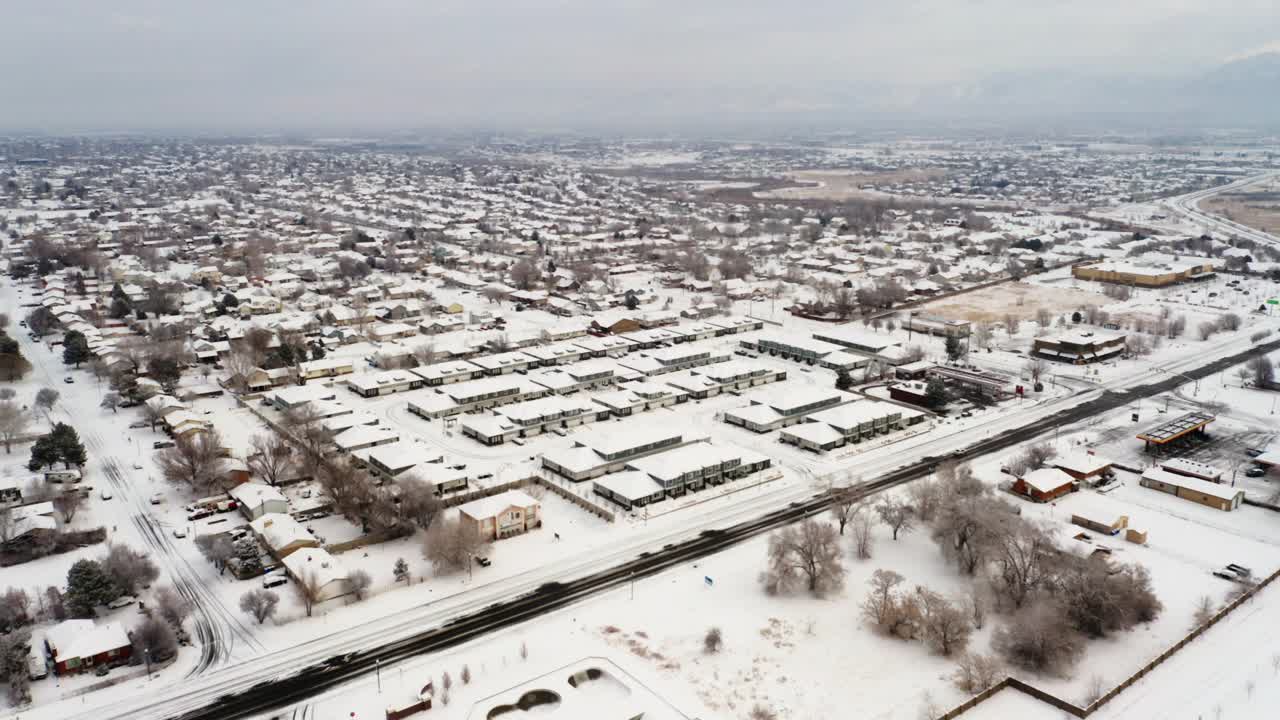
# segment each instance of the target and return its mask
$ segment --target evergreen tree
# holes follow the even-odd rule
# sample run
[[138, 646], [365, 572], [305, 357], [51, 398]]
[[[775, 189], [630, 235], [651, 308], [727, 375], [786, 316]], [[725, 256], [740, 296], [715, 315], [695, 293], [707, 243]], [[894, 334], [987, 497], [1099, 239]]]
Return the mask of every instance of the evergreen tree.
[[128, 300], [117, 297], [113, 299], [109, 309], [109, 315], [114, 319], [122, 319], [129, 315], [131, 310]]
[[960, 359], [963, 354], [963, 347], [959, 337], [947, 336], [945, 343], [945, 351], [947, 356], [950, 361], [954, 362]]
[[87, 454], [84, 446], [74, 428], [64, 423], [57, 423], [49, 436], [52, 440], [53, 446], [57, 454], [57, 459], [61, 460], [67, 468], [73, 465], [79, 467], [84, 465], [87, 459]]
[[947, 394], [945, 385], [940, 378], [935, 377], [929, 380], [926, 385], [926, 402], [929, 407], [936, 410], [942, 409], [947, 403]]
[[29, 470], [36, 471], [44, 467], [53, 466], [60, 458], [57, 447], [51, 435], [39, 437], [31, 447], [31, 458], [27, 466]]
[[74, 616], [93, 618], [95, 606], [108, 603], [119, 596], [119, 591], [99, 563], [89, 559], [81, 559], [72, 565], [68, 573], [67, 582], [66, 601], [68, 609]]
[[111, 292], [111, 297], [116, 300], [121, 300], [128, 303], [129, 299], [127, 295], [120, 284], [118, 282], [113, 285]]
[[839, 370], [836, 380], [835, 386], [838, 390], [847, 391], [853, 388], [855, 383], [851, 375], [846, 370]]
[[225, 293], [221, 301], [222, 305], [228, 308], [238, 307], [239, 301], [235, 295], [231, 293]]
[[81, 363], [90, 360], [91, 354], [86, 337], [79, 331], [72, 330], [67, 332], [64, 338], [63, 364], [72, 364], [78, 368]]

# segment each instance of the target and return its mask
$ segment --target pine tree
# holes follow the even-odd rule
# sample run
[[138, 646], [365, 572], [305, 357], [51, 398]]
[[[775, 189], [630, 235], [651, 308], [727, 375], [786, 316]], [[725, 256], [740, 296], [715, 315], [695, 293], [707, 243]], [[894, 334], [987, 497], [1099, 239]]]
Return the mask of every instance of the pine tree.
[[115, 319], [122, 319], [130, 314], [131, 308], [127, 299], [118, 298], [114, 298], [109, 309], [109, 315]]
[[963, 353], [962, 345], [959, 338], [954, 336], [947, 336], [945, 343], [945, 351], [948, 359], [954, 362], [960, 359]]
[[926, 385], [926, 402], [929, 407], [935, 409], [942, 409], [947, 403], [947, 394], [945, 385], [941, 379], [936, 377], [929, 380]]
[[98, 562], [90, 559], [82, 559], [73, 564], [68, 573], [66, 599], [69, 612], [78, 617], [93, 617], [95, 606], [107, 603], [119, 596], [119, 591]]
[[63, 364], [72, 364], [78, 368], [81, 363], [90, 359], [91, 355], [86, 336], [78, 331], [71, 330], [67, 332], [64, 338]]
[[59, 460], [60, 456], [54, 440], [51, 435], [39, 437], [31, 447], [31, 458], [27, 466], [29, 470], [35, 471], [47, 466], [52, 466]]
[[842, 370], [838, 372], [835, 384], [836, 389], [846, 391], [852, 389], [855, 383], [851, 375], [846, 370]]
[[64, 423], [57, 423], [50, 435], [54, 450], [57, 454], [57, 459], [61, 460], [68, 467], [73, 466], [83, 466], [87, 460], [87, 456], [85, 448], [74, 428]]

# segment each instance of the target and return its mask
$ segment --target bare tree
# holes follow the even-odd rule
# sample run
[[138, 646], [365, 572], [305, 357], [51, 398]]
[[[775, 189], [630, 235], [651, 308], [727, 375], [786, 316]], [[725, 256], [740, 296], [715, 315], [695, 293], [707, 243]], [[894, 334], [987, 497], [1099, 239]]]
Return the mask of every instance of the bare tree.
[[877, 626], [882, 628], [887, 625], [894, 610], [894, 606], [898, 586], [904, 581], [904, 577], [895, 571], [884, 569], [876, 569], [869, 581], [870, 589], [861, 606], [863, 617]]
[[992, 529], [992, 557], [997, 569], [994, 579], [994, 586], [1002, 598], [1008, 601], [1014, 609], [1021, 608], [1034, 593], [1047, 585], [1055, 576], [1054, 565], [1058, 552], [1052, 538], [1044, 528], [1016, 516], [1008, 516]]
[[990, 348], [992, 339], [992, 332], [990, 324], [985, 322], [979, 322], [973, 326], [972, 335], [972, 341], [978, 348], [986, 350]]
[[0, 401], [0, 437], [4, 442], [4, 451], [8, 454], [13, 451], [13, 442], [27, 432], [27, 428], [31, 421], [31, 417], [18, 406], [17, 402], [10, 400]]
[[168, 586], [163, 586], [156, 589], [153, 593], [153, 597], [156, 608], [162, 617], [177, 629], [181, 629], [186, 619], [190, 616], [192, 609], [192, 604], [172, 587]]
[[851, 533], [856, 554], [859, 559], [866, 560], [871, 559], [874, 539], [873, 534], [873, 522], [870, 511], [864, 508], [863, 511], [857, 513], [852, 520]]
[[268, 484], [274, 486], [293, 478], [296, 472], [296, 465], [293, 455], [293, 448], [284, 438], [273, 432], [256, 435], [250, 440], [250, 450], [247, 460], [249, 470]]
[[186, 485], [199, 494], [207, 494], [215, 488], [220, 489], [226, 480], [224, 452], [222, 439], [217, 430], [212, 428], [206, 431], [176, 437], [174, 446], [161, 451], [156, 457], [156, 462], [166, 480], [175, 484]]
[[830, 507], [830, 513], [833, 520], [837, 523], [840, 535], [843, 535], [846, 527], [860, 509], [860, 501], [847, 492], [837, 495], [837, 498]]
[[102, 569], [123, 594], [135, 595], [140, 587], [149, 585], [159, 577], [159, 570], [148, 554], [137, 551], [123, 544], [112, 544], [100, 561]]
[[260, 624], [274, 615], [280, 598], [275, 592], [260, 588], [256, 588], [248, 591], [241, 596], [239, 603], [240, 610], [250, 615]]
[[809, 592], [819, 596], [842, 587], [846, 570], [843, 566], [837, 532], [832, 524], [810, 519], [775, 532], [770, 538], [768, 552], [768, 569], [761, 575], [767, 592], [789, 591], [803, 585]]
[[917, 598], [910, 594], [897, 590], [905, 578], [893, 571], [878, 568], [868, 582], [870, 589], [861, 606], [862, 616], [873, 624], [882, 632], [904, 639], [910, 639], [915, 637], [920, 625], [921, 613]]
[[719, 653], [723, 645], [723, 639], [721, 630], [717, 627], [710, 627], [704, 636], [703, 647], [705, 654], [714, 654]]
[[461, 670], [460, 674], [460, 678], [463, 684], [464, 685], [468, 685], [471, 680], [471, 672], [468, 665], [464, 664]]
[[104, 395], [99, 407], [106, 409], [110, 409], [114, 414], [118, 412], [118, 408], [121, 402], [121, 396], [116, 392], [109, 392], [104, 394]]
[[1197, 600], [1193, 622], [1195, 626], [1200, 626], [1209, 622], [1212, 618], [1215, 612], [1215, 603], [1211, 596], [1207, 595], [1203, 595]]
[[993, 686], [1000, 680], [1003, 673], [1003, 668], [1000, 659], [994, 655], [975, 653], [965, 653], [959, 657], [957, 664], [957, 670], [953, 677], [957, 687], [970, 694], [978, 694]]
[[921, 623], [924, 639], [934, 651], [944, 656], [949, 656], [957, 652], [964, 652], [968, 645], [973, 629], [966, 614], [958, 606], [939, 594], [924, 587], [917, 587], [916, 592], [921, 614]]
[[914, 529], [914, 514], [911, 506], [895, 498], [887, 498], [876, 506], [876, 512], [882, 522], [891, 528], [893, 540], [897, 540], [900, 533], [909, 532]]
[[219, 572], [220, 576], [225, 570], [228, 562], [237, 555], [235, 547], [227, 535], [223, 534], [203, 534], [196, 537], [194, 543], [203, 556], [211, 562]]
[[996, 629], [992, 639], [992, 648], [1011, 665], [1028, 671], [1053, 675], [1061, 675], [1069, 672], [1084, 651], [1083, 638], [1070, 625], [1059, 609], [1051, 603], [1040, 603], [1023, 610], [1004, 626]]
[[1005, 314], [1004, 323], [1007, 335], [1011, 337], [1019, 332], [1020, 326], [1020, 320], [1015, 314]]
[[418, 477], [412, 475], [398, 481], [400, 508], [402, 515], [423, 530], [429, 530], [444, 508], [443, 502], [435, 491], [434, 485]]
[[907, 491], [915, 517], [925, 524], [933, 523], [943, 499], [938, 481], [931, 478], [925, 478], [911, 483], [907, 487]]
[[43, 411], [47, 418], [52, 408], [57, 402], [60, 396], [57, 390], [45, 387], [39, 390], [34, 399], [34, 406]]
[[445, 574], [465, 569], [475, 555], [481, 554], [487, 544], [477, 533], [456, 519], [434, 522], [425, 539], [424, 553], [437, 574]]
[[70, 524], [78, 512], [84, 505], [84, 495], [75, 489], [58, 494], [53, 501], [55, 508], [63, 518], [64, 523]]
[[303, 605], [307, 617], [311, 617], [315, 605], [322, 600], [323, 586], [319, 573], [314, 568], [305, 568], [297, 574], [294, 586]]
[[1241, 318], [1237, 313], [1229, 312], [1219, 316], [1217, 323], [1220, 329], [1227, 331], [1234, 331], [1240, 329], [1242, 322]]
[[357, 601], [362, 601], [367, 597], [372, 581], [370, 574], [366, 571], [358, 569], [349, 573], [348, 580], [349, 586]]

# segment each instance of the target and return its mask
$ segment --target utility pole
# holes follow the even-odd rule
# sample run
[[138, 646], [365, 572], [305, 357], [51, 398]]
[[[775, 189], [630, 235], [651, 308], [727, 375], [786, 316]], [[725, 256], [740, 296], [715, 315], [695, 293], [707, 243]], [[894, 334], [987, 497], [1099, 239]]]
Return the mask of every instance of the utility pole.
[[381, 694], [381, 686], [380, 663], [380, 658], [375, 658], [375, 669], [377, 681], [378, 693]]
[[630, 574], [630, 600], [634, 601], [635, 578], [635, 574], [633, 570]]

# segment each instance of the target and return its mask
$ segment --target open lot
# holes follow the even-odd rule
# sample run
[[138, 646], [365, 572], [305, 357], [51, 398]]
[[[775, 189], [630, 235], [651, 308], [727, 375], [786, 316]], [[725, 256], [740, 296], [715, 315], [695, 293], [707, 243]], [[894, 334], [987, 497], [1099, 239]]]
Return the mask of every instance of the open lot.
[[870, 172], [854, 172], [839, 170], [803, 170], [791, 172], [786, 175], [799, 183], [804, 183], [802, 187], [786, 187], [754, 193], [757, 197], [770, 199], [807, 200], [817, 199], [838, 201], [852, 198], [873, 196], [878, 194], [863, 187], [873, 185], [912, 183], [939, 180], [947, 176], [947, 171], [940, 169], [920, 169], [908, 168], [894, 171]]

